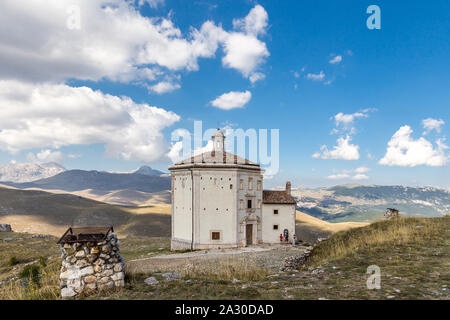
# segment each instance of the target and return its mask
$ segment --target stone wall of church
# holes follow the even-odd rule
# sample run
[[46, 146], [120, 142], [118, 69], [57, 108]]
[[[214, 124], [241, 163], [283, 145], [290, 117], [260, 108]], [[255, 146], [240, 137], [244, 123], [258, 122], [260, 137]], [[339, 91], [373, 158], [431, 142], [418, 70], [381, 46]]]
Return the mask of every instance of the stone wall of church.
[[[295, 232], [295, 218], [296, 208], [294, 204], [263, 204], [262, 217], [262, 225], [263, 243], [280, 243], [280, 234], [283, 234], [284, 229], [288, 229], [290, 242]], [[273, 213], [276, 210], [278, 210], [278, 214]], [[277, 229], [273, 228], [277, 225]]]
[[[262, 243], [262, 229], [261, 225], [262, 207], [262, 175], [259, 171], [236, 168], [195, 168], [192, 172], [186, 169], [182, 169], [172, 172], [173, 194], [172, 201], [172, 250], [179, 250], [191, 248], [192, 237], [194, 249], [220, 248], [238, 247], [246, 245], [245, 219], [249, 215], [255, 224], [252, 244]], [[251, 208], [247, 208], [251, 200]], [[221, 235], [216, 239], [217, 234]]]
[[[198, 214], [199, 218], [197, 226], [196, 242], [203, 245], [216, 245], [222, 247], [236, 244], [236, 170], [219, 170], [199, 170], [199, 176], [198, 197], [196, 197]], [[220, 232], [220, 239], [217, 240], [213, 239], [213, 232]]]
[[191, 242], [192, 236], [192, 178], [189, 170], [184, 170], [172, 174], [173, 185], [172, 190], [173, 194], [172, 201], [172, 239], [178, 239], [183, 242], [184, 241]]

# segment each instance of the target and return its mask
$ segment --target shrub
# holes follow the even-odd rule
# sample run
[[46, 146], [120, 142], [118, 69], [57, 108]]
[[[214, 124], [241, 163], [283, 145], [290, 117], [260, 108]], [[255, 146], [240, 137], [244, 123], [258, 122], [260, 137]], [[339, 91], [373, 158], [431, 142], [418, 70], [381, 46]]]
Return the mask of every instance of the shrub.
[[19, 274], [19, 278], [30, 281], [34, 284], [39, 286], [40, 268], [40, 266], [36, 264], [32, 264], [24, 267]]
[[41, 255], [38, 259], [38, 264], [39, 264], [41, 268], [45, 268], [47, 265], [47, 258], [42, 256]]
[[26, 281], [13, 281], [0, 287], [0, 300], [50, 300], [61, 299], [59, 281], [60, 261], [49, 261], [47, 267], [41, 271], [39, 278], [39, 286], [34, 284], [27, 279], [28, 283], [26, 287], [22, 284]]
[[13, 266], [19, 263], [18, 259], [14, 256], [11, 256], [8, 262], [9, 267], [10, 266]]

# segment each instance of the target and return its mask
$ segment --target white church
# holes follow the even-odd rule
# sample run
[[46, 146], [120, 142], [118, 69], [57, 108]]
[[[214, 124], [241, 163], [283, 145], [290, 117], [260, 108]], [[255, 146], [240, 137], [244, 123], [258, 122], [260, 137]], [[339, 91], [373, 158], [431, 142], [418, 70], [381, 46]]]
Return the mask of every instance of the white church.
[[263, 190], [263, 170], [260, 165], [225, 151], [224, 145], [225, 137], [219, 128], [213, 136], [213, 151], [203, 153], [177, 163], [169, 169], [172, 175], [172, 195], [171, 250], [222, 248], [242, 247], [251, 245], [280, 243], [280, 234], [288, 233], [290, 241], [295, 232], [295, 213], [296, 203], [291, 194], [291, 182], [286, 182], [286, 189], [281, 191]]

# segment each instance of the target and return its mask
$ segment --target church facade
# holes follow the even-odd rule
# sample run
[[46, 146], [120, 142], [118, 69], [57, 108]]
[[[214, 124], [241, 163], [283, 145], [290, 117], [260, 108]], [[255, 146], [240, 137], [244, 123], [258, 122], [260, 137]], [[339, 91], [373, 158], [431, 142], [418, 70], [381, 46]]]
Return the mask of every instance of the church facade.
[[280, 234], [288, 234], [291, 238], [295, 232], [295, 214], [296, 202], [291, 196], [290, 183], [286, 182], [286, 190], [263, 190], [263, 169], [257, 164], [225, 151], [224, 145], [225, 137], [219, 128], [213, 136], [213, 151], [203, 153], [182, 161], [169, 168], [172, 175], [172, 195], [171, 250], [222, 248], [241, 247], [266, 243], [280, 243]]

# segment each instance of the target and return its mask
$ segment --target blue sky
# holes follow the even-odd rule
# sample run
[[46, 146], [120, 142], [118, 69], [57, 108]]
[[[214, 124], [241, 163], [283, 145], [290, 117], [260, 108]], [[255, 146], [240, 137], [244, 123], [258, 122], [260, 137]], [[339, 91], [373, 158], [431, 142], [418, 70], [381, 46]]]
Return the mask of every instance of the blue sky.
[[[0, 59], [4, 67], [0, 67], [0, 108], [3, 112], [0, 122], [0, 163], [57, 160], [67, 168], [128, 171], [145, 163], [165, 171], [170, 163], [165, 155], [170, 149], [170, 133], [181, 128], [193, 131], [193, 120], [202, 120], [204, 129], [231, 125], [235, 128], [280, 129], [280, 173], [264, 183], [269, 187], [281, 185], [288, 179], [294, 184], [313, 187], [347, 183], [426, 185], [450, 187], [449, 152], [445, 138], [449, 137], [450, 93], [450, 3], [446, 1], [175, 1], [168, 0], [130, 1], [67, 1], [67, 7], [74, 2], [80, 9], [81, 29], [63, 30], [67, 17], [67, 8], [60, 5], [54, 8], [44, 4], [34, 7], [6, 2], [2, 11], [4, 15], [9, 14], [19, 23], [24, 16], [34, 16], [22, 25], [8, 25], [0, 35], [0, 41], [7, 49]], [[381, 30], [368, 30], [366, 7], [377, 4], [381, 10]], [[139, 104], [158, 107], [157, 115], [137, 129], [132, 117], [145, 117], [137, 109]], [[214, 99], [231, 92], [237, 93], [231, 99], [235, 105], [227, 110], [214, 106]], [[108, 26], [110, 21], [101, 19], [106, 4], [116, 10], [115, 24]], [[196, 33], [208, 38], [200, 41], [203, 51], [192, 45]], [[128, 12], [133, 12], [134, 24], [121, 23]], [[210, 20], [213, 32], [203, 34], [201, 27]], [[26, 99], [12, 98], [7, 92], [22, 92]], [[246, 40], [242, 43], [230, 42], [236, 33]], [[57, 16], [54, 23], [45, 22], [50, 12]], [[130, 129], [115, 136], [115, 126]], [[75, 105], [88, 104], [70, 112], [64, 112]], [[186, 47], [177, 47], [171, 41], [175, 38]], [[90, 88], [95, 91], [73, 91], [80, 87]], [[340, 139], [348, 144], [335, 149]], [[26, 135], [22, 126], [34, 127]], [[148, 72], [144, 77], [139, 73], [145, 68]], [[252, 76], [263, 78], [252, 83]], [[31, 52], [44, 55], [38, 59]], [[191, 54], [177, 56], [186, 50]], [[153, 141], [147, 147], [146, 138]], [[33, 37], [42, 40], [35, 44]], [[142, 130], [149, 127], [148, 135]]]

